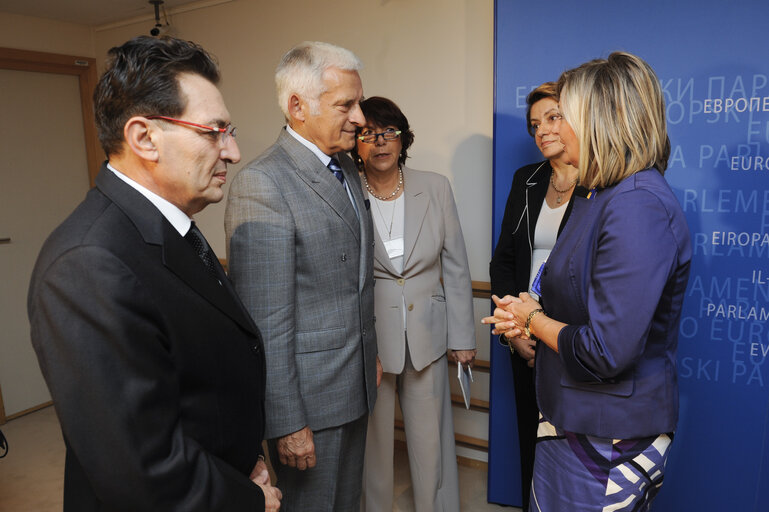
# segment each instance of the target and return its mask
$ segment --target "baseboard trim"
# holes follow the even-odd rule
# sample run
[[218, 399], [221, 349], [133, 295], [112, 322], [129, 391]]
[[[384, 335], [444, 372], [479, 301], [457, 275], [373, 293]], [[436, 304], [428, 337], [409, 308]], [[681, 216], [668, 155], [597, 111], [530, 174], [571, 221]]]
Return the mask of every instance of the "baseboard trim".
[[488, 472], [488, 464], [487, 462], [458, 455], [457, 458], [458, 465], [475, 469], [479, 469]]
[[49, 401], [38, 405], [19, 412], [6, 417], [6, 421], [10, 421], [31, 413], [35, 412], [53, 405], [53, 401]]

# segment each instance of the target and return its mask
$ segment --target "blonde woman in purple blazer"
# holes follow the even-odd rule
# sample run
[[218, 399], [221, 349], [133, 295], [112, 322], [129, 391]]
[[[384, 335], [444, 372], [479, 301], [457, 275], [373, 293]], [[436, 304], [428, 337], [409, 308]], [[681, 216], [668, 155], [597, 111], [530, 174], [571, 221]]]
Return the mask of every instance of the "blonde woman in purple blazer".
[[658, 79], [647, 63], [630, 53], [613, 53], [607, 59], [595, 60], [564, 73], [559, 80], [560, 104], [563, 118], [557, 131], [572, 164], [579, 169], [579, 182], [591, 191], [584, 197], [575, 197], [571, 215], [541, 273], [539, 304], [526, 294], [498, 299], [494, 315], [483, 322], [496, 324], [496, 332], [538, 340], [535, 368], [536, 392], [541, 414], [531, 496], [531, 511], [579, 510], [585, 512], [614, 509], [646, 511], [660, 488], [678, 414], [676, 351], [681, 309], [690, 269], [691, 249], [689, 232], [681, 207], [663, 176], [670, 150], [665, 121], [665, 106]]

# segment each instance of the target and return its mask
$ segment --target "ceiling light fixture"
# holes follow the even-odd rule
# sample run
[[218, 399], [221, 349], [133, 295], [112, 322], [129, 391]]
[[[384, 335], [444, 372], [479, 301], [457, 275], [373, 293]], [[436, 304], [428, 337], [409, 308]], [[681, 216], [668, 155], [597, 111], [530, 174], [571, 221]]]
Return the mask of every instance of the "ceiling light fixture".
[[160, 22], [160, 6], [164, 4], [164, 0], [149, 0], [148, 4], [149, 3], [154, 6], [155, 20], [155, 26], [150, 30], [150, 34], [156, 37], [160, 35], [163, 26]]

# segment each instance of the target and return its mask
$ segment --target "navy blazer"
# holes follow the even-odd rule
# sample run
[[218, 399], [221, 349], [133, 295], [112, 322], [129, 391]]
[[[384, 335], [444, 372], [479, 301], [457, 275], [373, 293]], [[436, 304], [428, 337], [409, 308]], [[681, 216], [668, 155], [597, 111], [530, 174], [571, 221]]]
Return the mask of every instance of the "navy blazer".
[[635, 438], [675, 431], [678, 413], [678, 394], [676, 360], [677, 339], [683, 299], [688, 279], [692, 252], [689, 232], [682, 209], [665, 179], [656, 170], [648, 169], [630, 176], [616, 185], [592, 193], [589, 198], [575, 197], [571, 215], [546, 264], [541, 283], [543, 306], [550, 317], [568, 324], [558, 335], [559, 354], [540, 343], [537, 354], [535, 375], [537, 399], [543, 416], [556, 426], [568, 431], [608, 438]]

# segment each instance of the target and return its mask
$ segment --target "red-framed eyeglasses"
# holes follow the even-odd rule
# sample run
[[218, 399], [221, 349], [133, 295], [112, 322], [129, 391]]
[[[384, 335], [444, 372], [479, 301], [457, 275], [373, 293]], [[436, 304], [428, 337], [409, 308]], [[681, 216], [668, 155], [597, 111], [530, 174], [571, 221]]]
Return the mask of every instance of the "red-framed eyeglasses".
[[236, 138], [236, 127], [231, 124], [229, 124], [222, 128], [209, 126], [187, 121], [160, 115], [153, 115], [151, 116], [146, 116], [147, 119], [158, 119], [190, 126], [211, 132], [220, 134], [220, 141], [224, 144], [227, 142], [229, 137]]

